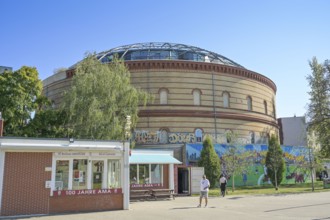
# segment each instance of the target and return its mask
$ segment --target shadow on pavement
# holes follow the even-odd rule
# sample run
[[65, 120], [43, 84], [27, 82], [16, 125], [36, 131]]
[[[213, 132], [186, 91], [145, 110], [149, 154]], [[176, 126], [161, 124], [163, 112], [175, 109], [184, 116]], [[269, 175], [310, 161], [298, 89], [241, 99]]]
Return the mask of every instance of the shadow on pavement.
[[283, 210], [294, 209], [303, 208], [307, 207], [318, 206], [329, 205], [330, 203], [323, 203], [319, 204], [307, 205], [301, 206], [297, 206], [284, 208], [278, 209], [264, 211], [267, 212], [274, 212]]

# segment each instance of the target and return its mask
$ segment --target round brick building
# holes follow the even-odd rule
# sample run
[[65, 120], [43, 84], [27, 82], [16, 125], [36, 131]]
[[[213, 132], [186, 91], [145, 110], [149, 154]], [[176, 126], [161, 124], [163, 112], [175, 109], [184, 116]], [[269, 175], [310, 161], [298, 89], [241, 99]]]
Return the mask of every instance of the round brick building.
[[[156, 144], [173, 144], [196, 143], [201, 142], [206, 134], [211, 135], [215, 143], [227, 143], [231, 141], [226, 133], [232, 132], [237, 134], [239, 142], [243, 144], [265, 144], [270, 134], [278, 134], [278, 127], [276, 119], [276, 86], [274, 82], [265, 76], [247, 69], [233, 61], [221, 55], [201, 48], [180, 44], [151, 42], [128, 45], [115, 48], [96, 54], [97, 58], [104, 63], [110, 62], [115, 54], [124, 60], [131, 74], [131, 82], [134, 86], [145, 90], [154, 95], [155, 99], [153, 103], [149, 103], [147, 107], [140, 110], [138, 123], [134, 133], [134, 138], [137, 145]], [[74, 66], [66, 70], [51, 76], [44, 80], [44, 94], [53, 101], [57, 106], [61, 101], [63, 91], [69, 88], [71, 79], [74, 73]]]

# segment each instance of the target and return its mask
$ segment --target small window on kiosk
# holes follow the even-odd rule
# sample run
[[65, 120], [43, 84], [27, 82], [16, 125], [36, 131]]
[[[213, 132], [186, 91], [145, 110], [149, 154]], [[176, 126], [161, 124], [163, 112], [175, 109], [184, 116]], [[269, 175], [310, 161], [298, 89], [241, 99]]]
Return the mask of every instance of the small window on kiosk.
[[56, 166], [55, 183], [55, 189], [58, 190], [66, 190], [68, 189], [69, 177], [69, 160], [57, 160], [56, 162]]
[[87, 189], [87, 163], [87, 159], [74, 159], [73, 162], [73, 168], [72, 185], [72, 189], [75, 190], [83, 189]]
[[102, 189], [103, 182], [103, 178], [104, 162], [103, 160], [94, 160], [93, 162], [92, 160], [92, 165], [93, 177], [92, 182], [93, 180], [93, 189]]

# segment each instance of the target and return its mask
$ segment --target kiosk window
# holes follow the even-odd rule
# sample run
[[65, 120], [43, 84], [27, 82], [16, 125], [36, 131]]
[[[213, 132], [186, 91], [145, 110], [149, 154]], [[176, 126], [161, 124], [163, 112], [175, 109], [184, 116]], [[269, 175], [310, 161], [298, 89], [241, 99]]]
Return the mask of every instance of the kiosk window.
[[103, 178], [104, 162], [103, 160], [96, 160], [92, 161], [93, 179], [92, 178], [93, 184], [93, 189], [102, 189]]
[[139, 184], [148, 184], [150, 183], [149, 168], [149, 164], [139, 164]]
[[151, 182], [149, 183], [162, 183], [162, 165], [158, 164], [151, 164]]
[[137, 178], [138, 178], [137, 173], [137, 164], [131, 164], [130, 167], [130, 184], [136, 184], [138, 183]]
[[121, 188], [121, 176], [120, 161], [118, 160], [108, 160], [108, 188]]
[[55, 189], [58, 190], [66, 190], [68, 189], [69, 173], [69, 160], [57, 160], [56, 162], [56, 166], [55, 183]]
[[73, 170], [72, 185], [72, 189], [75, 190], [83, 189], [87, 189], [87, 181], [86, 183], [87, 177], [87, 159], [74, 159], [73, 162]]

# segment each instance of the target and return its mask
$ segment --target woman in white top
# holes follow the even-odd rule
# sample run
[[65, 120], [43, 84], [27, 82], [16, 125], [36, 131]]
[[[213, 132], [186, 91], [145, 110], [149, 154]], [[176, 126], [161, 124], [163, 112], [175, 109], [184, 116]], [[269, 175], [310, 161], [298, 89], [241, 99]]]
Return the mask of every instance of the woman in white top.
[[221, 175], [219, 181], [220, 184], [221, 194], [224, 198], [225, 195], [227, 181], [226, 177], [222, 174]]

